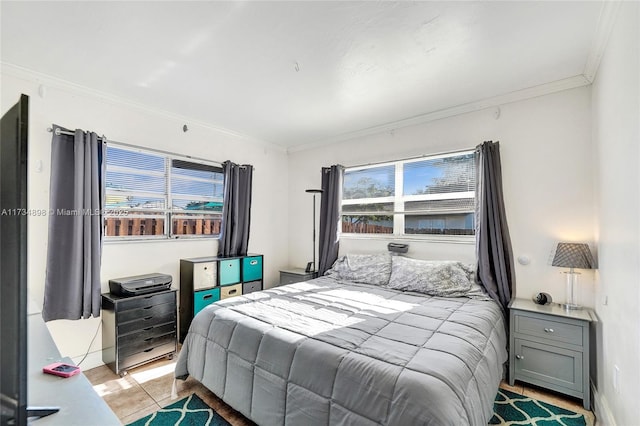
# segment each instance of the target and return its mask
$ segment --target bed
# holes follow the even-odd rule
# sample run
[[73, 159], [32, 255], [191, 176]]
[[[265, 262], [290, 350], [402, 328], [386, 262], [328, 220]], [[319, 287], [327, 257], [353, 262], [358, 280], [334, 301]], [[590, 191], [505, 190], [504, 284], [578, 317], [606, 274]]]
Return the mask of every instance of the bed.
[[175, 376], [181, 380], [191, 375], [243, 415], [261, 425], [486, 425], [492, 415], [494, 401], [507, 357], [504, 316], [500, 307], [486, 296], [472, 278], [473, 271], [453, 261], [439, 269], [417, 261], [384, 255], [341, 257], [327, 275], [310, 281], [287, 285], [218, 302], [201, 311], [193, 320], [177, 361]]

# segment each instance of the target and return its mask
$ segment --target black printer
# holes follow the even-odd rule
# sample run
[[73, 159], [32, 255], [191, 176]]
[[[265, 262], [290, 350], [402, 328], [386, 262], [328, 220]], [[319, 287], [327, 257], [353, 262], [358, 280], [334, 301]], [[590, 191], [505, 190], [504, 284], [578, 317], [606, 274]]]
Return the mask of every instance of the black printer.
[[172, 276], [170, 275], [158, 273], [151, 273], [142, 275], [120, 278], [109, 280], [109, 286], [111, 293], [121, 296], [133, 296], [146, 294], [160, 291], [167, 290], [171, 287], [172, 280]]

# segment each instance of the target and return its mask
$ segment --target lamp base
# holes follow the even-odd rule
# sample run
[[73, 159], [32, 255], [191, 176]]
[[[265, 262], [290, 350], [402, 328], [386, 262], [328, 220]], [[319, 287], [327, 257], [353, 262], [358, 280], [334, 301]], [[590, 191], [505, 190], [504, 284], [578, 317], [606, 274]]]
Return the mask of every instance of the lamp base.
[[577, 291], [578, 278], [580, 274], [577, 271], [576, 273], [572, 267], [569, 272], [566, 272], [566, 302], [560, 305], [566, 310], [579, 310], [583, 308], [578, 304]]
[[566, 310], [582, 310], [583, 308], [583, 306], [575, 304], [569, 303], [562, 303], [561, 306]]

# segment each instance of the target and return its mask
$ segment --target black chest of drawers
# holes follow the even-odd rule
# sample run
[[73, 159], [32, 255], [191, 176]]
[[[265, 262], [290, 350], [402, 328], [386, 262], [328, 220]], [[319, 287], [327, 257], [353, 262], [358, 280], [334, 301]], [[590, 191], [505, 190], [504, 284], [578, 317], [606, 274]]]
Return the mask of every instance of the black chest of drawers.
[[102, 354], [103, 362], [117, 374], [122, 375], [126, 374], [126, 370], [162, 357], [173, 357], [177, 351], [177, 305], [176, 290], [169, 290], [151, 294], [128, 297], [121, 297], [110, 293], [102, 295]]

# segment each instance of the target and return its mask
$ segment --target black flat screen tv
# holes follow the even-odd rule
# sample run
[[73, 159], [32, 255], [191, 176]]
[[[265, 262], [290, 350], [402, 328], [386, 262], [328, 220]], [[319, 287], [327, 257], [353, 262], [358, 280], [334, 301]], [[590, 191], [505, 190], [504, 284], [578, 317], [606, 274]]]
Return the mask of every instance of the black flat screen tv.
[[27, 425], [27, 270], [27, 153], [28, 131], [28, 96], [22, 95], [18, 103], [5, 113], [1, 120], [0, 147], [0, 333], [1, 348], [0, 353], [0, 373], [1, 391], [0, 400], [1, 425]]
[[27, 407], [27, 377], [28, 373], [27, 334], [27, 306], [28, 302], [27, 277], [27, 156], [28, 134], [28, 96], [21, 94], [20, 101], [1, 117], [0, 149], [0, 343], [0, 426], [26, 426], [29, 418], [49, 415], [58, 411], [58, 407]]

